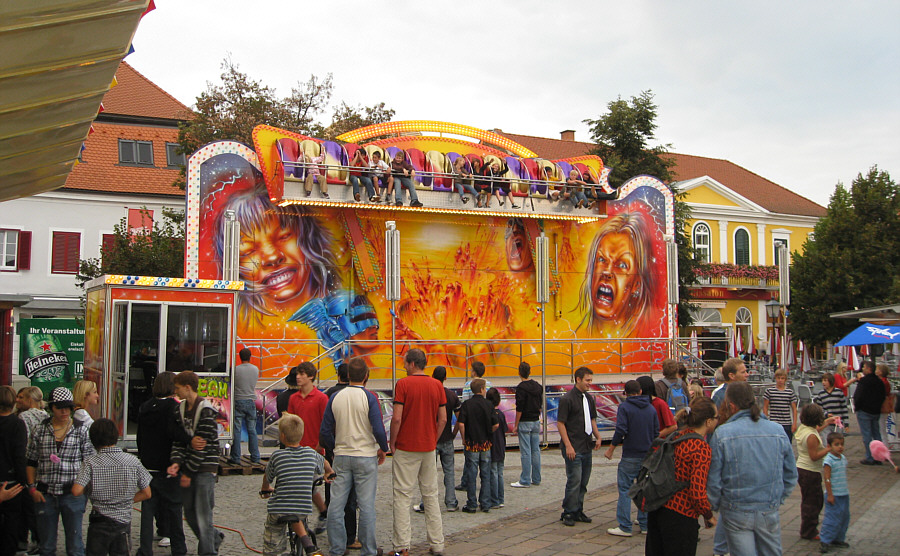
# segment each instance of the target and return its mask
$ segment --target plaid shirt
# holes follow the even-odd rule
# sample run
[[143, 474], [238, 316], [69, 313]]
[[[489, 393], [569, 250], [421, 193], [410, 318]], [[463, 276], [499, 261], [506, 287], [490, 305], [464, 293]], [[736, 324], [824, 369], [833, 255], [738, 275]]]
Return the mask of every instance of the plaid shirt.
[[[37, 468], [37, 481], [48, 484], [48, 493], [57, 496], [64, 494], [64, 485], [74, 483], [80, 468], [85, 458], [96, 453], [89, 440], [87, 427], [83, 426], [81, 421], [73, 418], [73, 425], [67, 433], [61, 444], [57, 448], [51, 418], [47, 418], [33, 433], [30, 439], [26, 455], [28, 466]], [[55, 455], [59, 461], [55, 462], [50, 458]]]
[[151, 478], [150, 474], [133, 455], [127, 454], [117, 447], [104, 447], [97, 453], [86, 458], [77, 476], [76, 483], [84, 487], [91, 485], [90, 498], [93, 509], [103, 515], [120, 523], [131, 523], [133, 498], [136, 493], [149, 486]]

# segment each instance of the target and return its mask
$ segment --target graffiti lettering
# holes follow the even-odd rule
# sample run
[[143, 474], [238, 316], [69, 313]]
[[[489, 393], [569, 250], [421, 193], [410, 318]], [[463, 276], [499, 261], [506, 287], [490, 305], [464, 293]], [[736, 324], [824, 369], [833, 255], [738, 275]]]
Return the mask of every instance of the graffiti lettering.
[[198, 390], [199, 395], [208, 398], [218, 398], [224, 400], [228, 400], [229, 386], [229, 382], [226, 380], [209, 377], [207, 378], [200, 378]]

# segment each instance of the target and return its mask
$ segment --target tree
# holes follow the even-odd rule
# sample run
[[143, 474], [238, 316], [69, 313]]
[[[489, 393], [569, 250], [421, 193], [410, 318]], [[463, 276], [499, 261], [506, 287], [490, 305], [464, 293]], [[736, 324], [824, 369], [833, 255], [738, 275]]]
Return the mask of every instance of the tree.
[[124, 216], [114, 227], [114, 240], [112, 244], [101, 248], [101, 257], [79, 260], [79, 271], [76, 277], [77, 284], [83, 288], [86, 282], [104, 274], [111, 274], [174, 277], [183, 277], [184, 265], [185, 232], [184, 223], [185, 217], [184, 212], [163, 208], [161, 220], [154, 221], [153, 226], [147, 233], [135, 233], [130, 230], [127, 220]]
[[816, 225], [813, 238], [807, 240], [802, 251], [793, 256], [791, 275], [791, 309], [789, 329], [793, 335], [813, 345], [838, 340], [858, 326], [856, 321], [830, 318], [829, 313], [900, 302], [900, 189], [888, 173], [873, 166], [864, 177], [861, 173], [853, 180], [849, 192], [842, 183], [837, 184], [829, 202], [826, 215]]
[[322, 137], [330, 140], [334, 140], [338, 136], [349, 131], [374, 124], [390, 122], [396, 111], [385, 107], [384, 101], [368, 108], [363, 106], [351, 107], [342, 101], [339, 106], [335, 107], [331, 124], [324, 130]]
[[[306, 82], [299, 82], [292, 88], [290, 97], [280, 98], [275, 90], [248, 76], [228, 57], [222, 63], [221, 84], [207, 83], [207, 90], [197, 97], [193, 117], [179, 124], [179, 152], [190, 155], [204, 145], [217, 140], [234, 140], [252, 147], [252, 130], [258, 125], [265, 124], [304, 135], [330, 139], [353, 128], [353, 121], [365, 124], [389, 121], [395, 111], [385, 108], [384, 102], [370, 107], [353, 108], [342, 102], [334, 111], [331, 124], [326, 127], [316, 119], [327, 110], [333, 94], [333, 76], [329, 73], [322, 79], [313, 74]], [[185, 189], [185, 168], [174, 185]]]
[[674, 160], [665, 156], [672, 144], [649, 146], [650, 141], [655, 139], [657, 108], [652, 91], [648, 90], [627, 102], [620, 97], [607, 104], [608, 112], [597, 119], [584, 120], [590, 127], [592, 139], [597, 145], [592, 153], [598, 155], [611, 170], [609, 180], [611, 185], [618, 186], [634, 176], [645, 174], [655, 176], [665, 183], [674, 194], [675, 240], [678, 246], [679, 284], [678, 322], [681, 327], [690, 326], [693, 321], [691, 312], [696, 306], [690, 303], [691, 295], [690, 285], [696, 283], [695, 270], [698, 266], [689, 237], [685, 231], [687, 222], [691, 215], [689, 206], [682, 200], [684, 196], [671, 183], [673, 176], [669, 170], [674, 164]]

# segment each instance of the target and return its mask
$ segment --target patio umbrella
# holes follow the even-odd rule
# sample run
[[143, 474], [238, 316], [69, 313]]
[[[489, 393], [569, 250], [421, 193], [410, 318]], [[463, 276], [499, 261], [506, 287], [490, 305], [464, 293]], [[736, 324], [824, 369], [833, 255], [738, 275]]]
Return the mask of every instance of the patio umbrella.
[[794, 346], [794, 341], [789, 335], [786, 342], [785, 351], [787, 355], [787, 363], [790, 365], [795, 365], [798, 363]]
[[868, 344], [864, 344], [860, 346], [860, 350], [859, 352], [862, 357], [868, 357], [869, 355], [869, 351]]
[[847, 346], [849, 352], [847, 362], [848, 366], [855, 371], [861, 368], [860, 361], [856, 351], [855, 347], [851, 346]]
[[900, 344], [896, 343], [894, 343], [892, 349], [892, 354], [900, 356]]
[[745, 351], [745, 348], [743, 334], [740, 329], [736, 329], [736, 350], [738, 354]]
[[691, 355], [699, 358], [699, 345], [697, 333], [695, 329], [691, 334], [689, 347]]
[[863, 324], [835, 344], [837, 346], [859, 346], [873, 344], [884, 344], [897, 342], [900, 338], [900, 326], [884, 326], [869, 324]]
[[755, 342], [755, 335], [751, 334], [753, 333], [751, 331], [750, 344], [750, 353], [754, 355], [757, 355], [757, 350]]
[[809, 351], [806, 347], [802, 341], [800, 341], [800, 349], [802, 350], [801, 363], [801, 372], [812, 372], [812, 360]]

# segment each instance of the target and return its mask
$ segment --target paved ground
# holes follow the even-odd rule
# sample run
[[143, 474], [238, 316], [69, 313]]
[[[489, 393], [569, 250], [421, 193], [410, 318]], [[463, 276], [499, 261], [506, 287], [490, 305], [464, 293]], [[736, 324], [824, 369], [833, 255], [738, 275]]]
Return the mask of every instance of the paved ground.
[[[606, 534], [606, 528], [615, 526], [615, 469], [617, 461], [607, 462], [598, 451], [594, 459], [594, 470], [586, 502], [586, 513], [594, 519], [591, 525], [578, 524], [573, 528], [565, 527], [558, 521], [564, 481], [564, 472], [559, 451], [554, 448], [544, 452], [544, 478], [541, 486], [524, 489], [506, 488], [506, 507], [486, 514], [443, 513], [448, 556], [489, 554], [528, 555], [585, 554], [644, 554], [643, 537], [639, 535], [631, 538], [612, 537]], [[896, 555], [896, 520], [900, 512], [900, 475], [893, 474], [889, 466], [869, 467], [859, 465], [863, 450], [860, 436], [852, 435], [849, 439], [846, 453], [851, 463], [849, 478], [851, 493], [851, 525], [848, 538], [851, 548], [837, 552], [849, 555]], [[250, 547], [260, 550], [262, 543], [262, 525], [265, 515], [265, 503], [256, 495], [261, 482], [261, 474], [220, 477], [216, 495], [215, 523], [225, 530], [226, 538], [221, 550], [222, 555], [250, 554], [241, 539], [240, 532]], [[782, 509], [783, 546], [785, 554], [818, 554], [818, 544], [799, 538], [799, 489], [795, 490]], [[379, 475], [377, 537], [380, 546], [390, 550], [391, 527], [390, 457]], [[426, 554], [423, 516], [413, 513], [413, 554]], [[504, 478], [507, 484], [516, 480], [520, 469], [518, 452], [509, 451]], [[712, 555], [712, 530], [702, 530], [698, 555]], [[133, 537], [136, 543], [139, 529], [139, 513], [134, 511]], [[197, 544], [186, 526], [189, 550], [195, 550]], [[457, 478], [462, 465], [462, 455], [457, 453]], [[155, 554], [166, 555], [170, 550], [156, 547]], [[59, 553], [65, 553], [60, 541]]]

